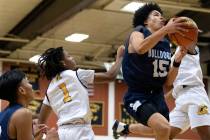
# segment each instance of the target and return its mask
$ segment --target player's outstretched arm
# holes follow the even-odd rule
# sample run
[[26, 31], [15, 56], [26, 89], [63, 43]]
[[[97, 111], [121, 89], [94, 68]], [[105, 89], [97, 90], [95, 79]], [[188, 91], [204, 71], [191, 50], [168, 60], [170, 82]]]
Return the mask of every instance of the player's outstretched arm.
[[[167, 91], [165, 92], [168, 92], [171, 88], [172, 90], [174, 80], [175, 80], [178, 73], [179, 66], [181, 63], [181, 61], [186, 54], [187, 52], [187, 50], [183, 48], [181, 49], [175, 54], [175, 58], [173, 62], [172, 61], [172, 66], [169, 71], [166, 81], [164, 84], [164, 87], [163, 88]], [[170, 89], [168, 90], [165, 89]]]
[[117, 55], [116, 60], [113, 66], [106, 72], [102, 73], [103, 72], [97, 73], [95, 73], [94, 78], [94, 82], [110, 82], [114, 80], [119, 72], [121, 67], [123, 57], [125, 48], [123, 47], [125, 46], [120, 46], [117, 51]]
[[174, 33], [178, 32], [178, 33], [182, 34], [182, 32], [184, 32], [188, 31], [187, 29], [183, 28], [183, 25], [187, 25], [181, 20], [183, 19], [176, 19], [178, 20], [171, 19], [165, 26], [151, 34], [151, 35], [145, 38], [143, 34], [139, 32], [136, 31], [132, 32], [131, 36], [130, 37], [130, 43], [133, 47], [136, 52], [140, 54], [143, 54], [147, 52], [157, 44], [160, 40], [164, 38], [164, 36], [168, 34], [169, 33]]

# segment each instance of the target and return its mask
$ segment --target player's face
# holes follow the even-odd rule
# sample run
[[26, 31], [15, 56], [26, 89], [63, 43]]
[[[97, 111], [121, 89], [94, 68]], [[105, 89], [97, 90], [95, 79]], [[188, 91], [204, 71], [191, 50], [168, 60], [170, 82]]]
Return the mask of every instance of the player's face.
[[25, 96], [23, 97], [27, 100], [28, 104], [34, 97], [34, 95], [33, 91], [32, 86], [29, 82], [27, 78], [24, 78], [21, 82], [19, 88], [19, 92], [20, 92], [22, 96]]
[[76, 63], [73, 57], [69, 55], [70, 54], [66, 51], [64, 51], [64, 62], [68, 69], [72, 69], [73, 71], [76, 67]]
[[150, 13], [146, 21], [145, 20], [146, 27], [147, 27], [152, 31], [156, 31], [163, 27], [165, 24], [165, 19], [159, 11], [155, 10], [154, 10], [151, 12]]

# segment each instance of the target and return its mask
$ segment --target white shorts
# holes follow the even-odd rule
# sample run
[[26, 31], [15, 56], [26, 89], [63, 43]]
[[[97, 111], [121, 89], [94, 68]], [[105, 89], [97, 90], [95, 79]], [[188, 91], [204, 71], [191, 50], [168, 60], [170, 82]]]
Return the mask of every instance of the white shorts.
[[94, 140], [94, 133], [90, 124], [81, 124], [79, 125], [67, 125], [59, 126], [58, 131], [59, 136], [59, 140]]
[[187, 130], [190, 126], [191, 128], [192, 129], [201, 126], [210, 126], [210, 103], [207, 95], [204, 88], [200, 87], [191, 87], [178, 91], [182, 94], [176, 99], [175, 104], [176, 104], [175, 108], [170, 113], [170, 125], [174, 127], [180, 128], [183, 131]]

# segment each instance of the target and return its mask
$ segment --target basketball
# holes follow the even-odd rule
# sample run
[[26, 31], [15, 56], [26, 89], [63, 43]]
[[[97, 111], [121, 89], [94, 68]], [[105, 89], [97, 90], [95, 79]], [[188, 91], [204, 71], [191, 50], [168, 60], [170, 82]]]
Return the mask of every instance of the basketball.
[[182, 35], [179, 33], [174, 33], [168, 34], [168, 36], [171, 42], [178, 46], [187, 48], [193, 45], [197, 42], [198, 34], [198, 28], [196, 24], [191, 18], [185, 17], [179, 17], [175, 19], [175, 20], [179, 18], [181, 18], [184, 20], [182, 21], [186, 23], [186, 25], [184, 25], [184, 28], [188, 30], [187, 32], [181, 32], [184, 34]]

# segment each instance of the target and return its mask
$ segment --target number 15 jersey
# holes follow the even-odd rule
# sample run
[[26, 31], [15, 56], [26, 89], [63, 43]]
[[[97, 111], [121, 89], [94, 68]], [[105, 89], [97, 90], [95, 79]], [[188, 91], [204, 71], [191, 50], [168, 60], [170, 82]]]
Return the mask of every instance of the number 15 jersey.
[[[171, 52], [169, 42], [166, 38], [164, 38], [160, 41], [154, 47], [144, 54], [130, 53], [128, 51], [129, 42], [129, 38], [128, 38], [125, 43], [125, 53], [122, 64], [123, 75], [124, 79], [128, 86], [130, 90], [135, 90], [135, 91], [151, 89], [158, 88], [162, 88], [168, 74], [169, 69], [171, 60]], [[151, 33], [147, 28], [142, 26], [139, 26], [134, 29], [134, 31], [140, 32], [144, 34], [144, 38], [146, 38], [151, 35]]]
[[89, 104], [89, 99], [88, 95], [87, 86], [88, 84], [93, 83], [94, 77], [94, 70], [87, 70], [79, 69], [76, 71], [70, 70], [66, 70], [60, 73], [60, 74], [53, 78], [48, 87], [47, 92], [44, 100], [43, 103], [51, 107], [55, 113], [58, 117], [58, 120], [57, 125], [59, 126], [70, 123], [71, 122], [78, 119], [83, 119], [88, 123], [92, 122], [91, 121], [91, 114]]

